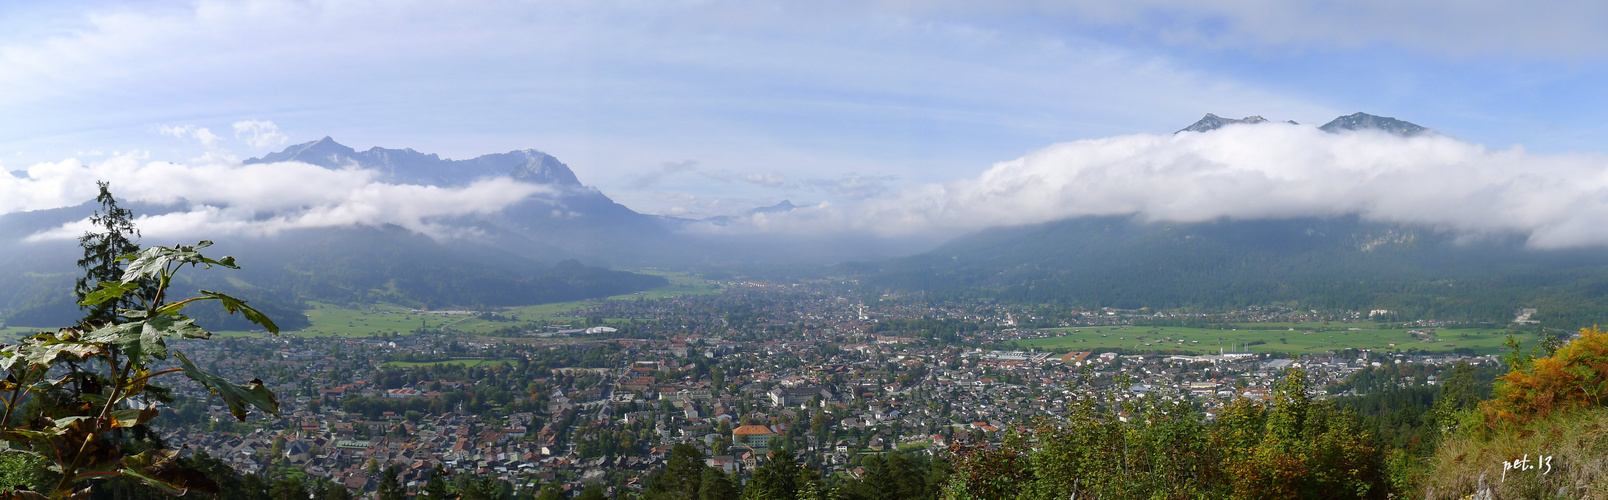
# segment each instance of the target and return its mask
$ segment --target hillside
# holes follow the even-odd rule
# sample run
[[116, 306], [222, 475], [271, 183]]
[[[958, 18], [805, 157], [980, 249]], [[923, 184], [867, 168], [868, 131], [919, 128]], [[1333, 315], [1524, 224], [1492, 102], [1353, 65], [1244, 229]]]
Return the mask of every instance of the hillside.
[[1601, 290], [1608, 288], [1608, 253], [1598, 249], [1557, 251], [1529, 250], [1516, 237], [1494, 237], [1468, 242], [1430, 228], [1369, 222], [1353, 217], [1183, 223], [1149, 223], [1128, 217], [1087, 217], [1029, 226], [988, 229], [912, 257], [841, 265], [838, 269], [875, 285], [954, 296], [983, 296], [1011, 300], [1127, 309], [1188, 307], [1227, 308], [1273, 303], [1290, 303], [1312, 308], [1387, 309], [1411, 318], [1465, 319], [1506, 322], [1517, 307], [1541, 308], [1535, 319], [1568, 327], [1608, 318]]

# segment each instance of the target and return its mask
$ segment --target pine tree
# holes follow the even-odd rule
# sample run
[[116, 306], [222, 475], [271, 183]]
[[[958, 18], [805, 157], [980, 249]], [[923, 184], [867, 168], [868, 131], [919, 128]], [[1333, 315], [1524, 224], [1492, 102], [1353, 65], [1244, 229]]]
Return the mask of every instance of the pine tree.
[[537, 497], [537, 500], [563, 500], [565, 496], [561, 486], [557, 483], [550, 483], [541, 488], [540, 493]]
[[438, 464], [433, 471], [421, 493], [420, 498], [432, 500], [445, 500], [452, 497], [443, 478], [446, 475], [444, 469]]
[[273, 500], [305, 500], [309, 498], [309, 493], [305, 485], [298, 479], [287, 477], [274, 481], [273, 485], [270, 490], [269, 495]]
[[[82, 301], [87, 295], [99, 289], [99, 283], [121, 280], [124, 266], [117, 258], [139, 252], [141, 247], [135, 242], [141, 235], [133, 224], [131, 211], [119, 206], [111, 193], [107, 181], [98, 181], [99, 193], [95, 200], [102, 205], [89, 219], [99, 232], [87, 232], [78, 240], [84, 252], [77, 264], [85, 274], [76, 280], [74, 291], [78, 301]], [[131, 295], [123, 299], [104, 302], [96, 305], [79, 307], [87, 312], [81, 322], [94, 325], [112, 324], [117, 318], [116, 310], [122, 308], [133, 308], [132, 302], [135, 298]], [[156, 285], [145, 282], [139, 292], [139, 296], [150, 296]]]
[[701, 485], [699, 489], [699, 500], [739, 500], [739, 493], [735, 484], [729, 476], [718, 468], [708, 467], [702, 471]]
[[376, 490], [376, 498], [379, 500], [405, 500], [406, 496], [406, 492], [400, 481], [399, 476], [401, 471], [399, 466], [393, 464], [385, 468], [382, 479], [379, 484]]

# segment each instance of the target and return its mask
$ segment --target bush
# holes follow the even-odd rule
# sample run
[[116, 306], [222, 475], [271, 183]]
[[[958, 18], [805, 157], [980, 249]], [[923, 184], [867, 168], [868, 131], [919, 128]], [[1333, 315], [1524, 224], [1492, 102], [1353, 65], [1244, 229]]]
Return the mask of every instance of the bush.
[[1580, 330], [1580, 337], [1558, 349], [1550, 356], [1531, 360], [1514, 356], [1511, 371], [1498, 379], [1494, 399], [1481, 404], [1481, 410], [1489, 427], [1493, 430], [1503, 427], [1521, 425], [1547, 417], [1556, 412], [1601, 406], [1608, 393], [1608, 334], [1594, 326]]

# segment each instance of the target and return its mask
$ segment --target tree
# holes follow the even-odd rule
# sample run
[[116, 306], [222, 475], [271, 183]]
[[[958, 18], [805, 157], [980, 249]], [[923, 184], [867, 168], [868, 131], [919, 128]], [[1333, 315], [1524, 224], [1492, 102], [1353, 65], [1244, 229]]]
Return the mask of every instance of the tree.
[[406, 492], [399, 479], [400, 469], [398, 465], [392, 464], [385, 468], [380, 482], [376, 490], [376, 498], [379, 500], [406, 500]]
[[[277, 335], [278, 327], [264, 315], [232, 296], [203, 290], [195, 297], [171, 302], [167, 296], [176, 274], [186, 266], [208, 268], [215, 266], [238, 269], [232, 257], [211, 260], [198, 251], [212, 244], [205, 241], [192, 246], [154, 247], [116, 259], [129, 261], [118, 280], [99, 282], [99, 289], [84, 296], [81, 305], [132, 304], [132, 308], [118, 308], [110, 323], [87, 323], [21, 338], [16, 344], [0, 346], [0, 368], [6, 375], [0, 382], [0, 437], [11, 444], [6, 453], [21, 454], [48, 464], [57, 477], [47, 493], [55, 498], [75, 495], [92, 482], [128, 478], [176, 495], [192, 489], [216, 493], [220, 486], [201, 472], [183, 465], [176, 451], [153, 447], [139, 452], [125, 447], [114, 435], [122, 429], [137, 428], [161, 414], [153, 402], [162, 392], [150, 383], [154, 377], [180, 372], [222, 398], [235, 418], [244, 420], [250, 406], [277, 416], [278, 406], [274, 395], [257, 380], [241, 385], [200, 369], [181, 352], [167, 348], [168, 338], [206, 339], [212, 334], [182, 313], [187, 306], [202, 301], [219, 301], [229, 313], [239, 313]], [[177, 368], [153, 371], [153, 365], [171, 357], [180, 361]], [[26, 404], [38, 415], [30, 419], [15, 410]]]
[[606, 494], [602, 485], [595, 483], [591, 483], [577, 498], [577, 500], [607, 500]]
[[309, 498], [309, 492], [305, 485], [300, 480], [289, 477], [275, 480], [269, 494], [272, 500], [305, 500]]
[[[98, 181], [99, 192], [96, 201], [102, 205], [89, 219], [99, 232], [87, 232], [78, 239], [84, 255], [77, 262], [77, 266], [84, 270], [84, 275], [76, 279], [74, 292], [85, 315], [81, 322], [88, 325], [104, 325], [114, 323], [118, 318], [118, 309], [132, 309], [137, 306], [133, 297], [91, 305], [82, 304], [86, 297], [98, 290], [100, 283], [119, 280], [123, 274], [123, 266], [121, 257], [139, 252], [141, 247], [133, 241], [141, 236], [132, 223], [132, 211], [118, 206], [116, 200], [109, 190], [109, 184], [104, 181]], [[141, 296], [152, 296], [154, 283], [147, 282], [141, 283]]]
[[654, 480], [648, 492], [650, 497], [672, 500], [694, 500], [699, 498], [699, 489], [703, 476], [703, 471], [706, 467], [703, 462], [703, 455], [696, 447], [686, 442], [674, 446], [663, 470]]
[[436, 465], [432, 472], [430, 477], [420, 494], [420, 498], [432, 500], [445, 500], [452, 497], [443, 478], [445, 475], [445, 471], [440, 465]]
[[562, 487], [557, 483], [549, 483], [542, 488], [536, 500], [563, 500], [565, 497]]
[[743, 491], [743, 498], [757, 500], [793, 500], [797, 495], [799, 465], [796, 462], [794, 453], [790, 449], [783, 447], [771, 452], [769, 462], [755, 470], [749, 484]]
[[327, 490], [320, 500], [352, 500], [353, 497], [351, 492], [343, 485], [337, 483]]
[[241, 500], [272, 500], [269, 494], [272, 488], [271, 481], [259, 474], [246, 474], [241, 479], [241, 486], [239, 490], [235, 492], [234, 499]]
[[699, 492], [699, 500], [736, 500], [740, 498], [738, 490], [729, 475], [714, 467], [708, 467], [703, 470]]

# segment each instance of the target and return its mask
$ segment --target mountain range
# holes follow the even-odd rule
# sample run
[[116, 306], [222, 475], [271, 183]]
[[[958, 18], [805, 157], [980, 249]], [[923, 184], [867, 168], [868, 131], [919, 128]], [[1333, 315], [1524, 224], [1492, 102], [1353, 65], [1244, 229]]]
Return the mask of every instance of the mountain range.
[[[282, 326], [294, 328], [307, 322], [300, 313], [306, 300], [345, 304], [387, 302], [431, 308], [521, 305], [583, 299], [641, 291], [666, 284], [662, 277], [606, 269], [618, 261], [638, 261], [652, 248], [664, 248], [673, 235], [656, 217], [638, 214], [581, 183], [572, 171], [552, 156], [530, 149], [454, 161], [408, 149], [372, 148], [360, 153], [327, 137], [243, 162], [249, 164], [296, 161], [333, 169], [356, 167], [378, 171], [383, 182], [458, 187], [487, 177], [504, 177], [552, 188], [553, 196], [529, 198], [494, 214], [461, 217], [451, 223], [473, 230], [468, 237], [438, 241], [396, 226], [356, 226], [292, 230], [270, 237], [220, 239], [212, 251], [238, 257], [244, 268], [237, 272], [193, 277], [193, 285], [234, 291], [279, 319]], [[79, 206], [0, 215], [0, 316], [9, 324], [44, 326], [69, 324], [78, 314], [70, 296], [78, 247], [70, 241], [25, 242], [26, 236], [88, 217], [98, 206], [90, 202]], [[125, 203], [136, 215], [156, 215], [187, 210], [183, 202], [168, 205]], [[207, 323], [226, 329], [249, 326], [233, 317]], [[201, 310], [201, 316], [222, 312]]]
[[[1318, 128], [1323, 131], [1333, 133], [1372, 129], [1403, 136], [1410, 136], [1434, 132], [1429, 129], [1415, 124], [1390, 117], [1384, 117], [1359, 112], [1335, 118]], [[1257, 124], [1269, 121], [1258, 114], [1238, 119], [1225, 118], [1208, 112], [1203, 118], [1175, 133], [1192, 132], [1207, 132], [1235, 124]], [[1291, 120], [1284, 123], [1298, 125], [1296, 121]]]
[[[1228, 307], [1277, 302], [1489, 319], [1522, 305], [1554, 304], [1552, 318], [1572, 318], [1608, 290], [1608, 257], [1596, 250], [1544, 252], [1524, 248], [1522, 238], [1497, 235], [1472, 243], [1432, 228], [1370, 222], [1353, 217], [1215, 221], [1190, 224], [1148, 223], [1133, 217], [1085, 217], [1029, 226], [993, 228], [958, 238], [929, 251], [887, 258], [900, 247], [879, 239], [776, 234], [706, 234], [687, 230], [696, 225], [725, 226], [745, 217], [782, 214], [800, 208], [788, 200], [742, 214], [696, 220], [637, 213], [587, 185], [558, 158], [532, 149], [454, 160], [409, 149], [372, 148], [360, 152], [327, 137], [244, 161], [248, 164], [300, 162], [332, 169], [363, 167], [390, 183], [454, 187], [497, 176], [545, 186], [555, 195], [528, 198], [495, 213], [460, 217], [450, 222], [472, 230], [470, 236], [438, 241], [395, 226], [303, 229], [270, 238], [221, 240], [216, 250], [238, 256], [247, 267], [230, 279], [198, 283], [233, 290], [292, 315], [307, 299], [347, 304], [383, 301], [432, 307], [516, 305], [611, 295], [657, 287], [664, 279], [607, 268], [653, 266], [696, 270], [716, 275], [786, 269], [792, 274], [851, 275], [882, 287], [1099, 307]], [[0, 316], [13, 323], [60, 324], [75, 313], [66, 294], [74, 275], [72, 242], [22, 243], [25, 236], [89, 216], [95, 206], [86, 205], [0, 216], [0, 307]], [[1434, 133], [1425, 127], [1392, 118], [1358, 113], [1337, 118], [1318, 128], [1328, 132], [1372, 129], [1405, 136]], [[1177, 133], [1209, 133], [1224, 126], [1268, 122], [1258, 115], [1234, 120], [1211, 114]], [[126, 204], [142, 216], [186, 210], [182, 202], [171, 205]]]
[[[1247, 220], [1225, 219], [1194, 223], [1149, 222], [1135, 216], [1082, 217], [1034, 225], [991, 228], [947, 242], [933, 250], [906, 257], [843, 263], [833, 269], [875, 287], [955, 297], [970, 297], [1082, 307], [1219, 309], [1275, 304], [1304, 307], [1392, 311], [1388, 318], [1430, 318], [1507, 323], [1518, 308], [1538, 308], [1543, 326], [1570, 328], [1608, 320], [1608, 251], [1598, 248], [1543, 250], [1527, 248], [1522, 234], [1488, 234], [1473, 238], [1433, 227], [1368, 221], [1355, 216], [1275, 218]], [[1337, 118], [1319, 128], [1330, 133], [1370, 129], [1403, 136], [1431, 134], [1432, 130], [1398, 119], [1358, 113]], [[1224, 126], [1267, 122], [1257, 115], [1236, 120], [1210, 114], [1178, 132], [1210, 132]]]

